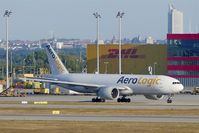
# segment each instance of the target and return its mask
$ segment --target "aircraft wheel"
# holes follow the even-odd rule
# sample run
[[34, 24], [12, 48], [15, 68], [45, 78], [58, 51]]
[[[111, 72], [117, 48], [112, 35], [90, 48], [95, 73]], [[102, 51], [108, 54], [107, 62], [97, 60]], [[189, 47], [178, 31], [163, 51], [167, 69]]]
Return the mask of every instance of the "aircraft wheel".
[[101, 102], [105, 102], [105, 99], [101, 99]]
[[118, 97], [117, 102], [131, 102], [131, 99], [129, 98], [119, 98]]
[[92, 98], [92, 102], [105, 102], [105, 99], [97, 98]]
[[101, 102], [101, 99], [100, 98], [96, 98], [96, 102]]
[[122, 102], [127, 102], [129, 100], [126, 98], [122, 98]]
[[131, 100], [129, 97], [127, 100], [128, 103], [132, 101]]
[[92, 102], [96, 102], [96, 99], [94, 98], [92, 98]]
[[118, 97], [117, 102], [121, 102], [121, 99], [119, 98]]
[[169, 99], [168, 98], [167, 103], [172, 103], [172, 101], [173, 100]]

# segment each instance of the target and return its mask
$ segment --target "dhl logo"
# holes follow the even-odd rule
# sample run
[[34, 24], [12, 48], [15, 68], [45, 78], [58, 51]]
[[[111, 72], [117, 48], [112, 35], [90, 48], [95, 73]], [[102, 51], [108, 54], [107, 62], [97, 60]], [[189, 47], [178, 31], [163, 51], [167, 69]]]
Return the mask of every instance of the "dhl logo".
[[[121, 52], [121, 58], [145, 58], [145, 55], [138, 55], [137, 53], [137, 49], [131, 48], [127, 49], [122, 49]], [[119, 58], [119, 49], [109, 49], [108, 51], [108, 55], [102, 55], [101, 58], [109, 58], [114, 59], [115, 58]]]

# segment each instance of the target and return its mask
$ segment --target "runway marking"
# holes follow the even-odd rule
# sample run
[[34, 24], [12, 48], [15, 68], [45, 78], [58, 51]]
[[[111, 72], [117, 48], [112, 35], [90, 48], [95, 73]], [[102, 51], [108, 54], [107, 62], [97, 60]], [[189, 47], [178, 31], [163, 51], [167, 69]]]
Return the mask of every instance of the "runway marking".
[[36, 101], [38, 102], [34, 102], [34, 104], [38, 104], [41, 105], [39, 104], [43, 105], [44, 103], [44, 105], [49, 103], [46, 101]]
[[58, 110], [53, 110], [52, 113], [54, 115], [59, 115], [60, 113], [60, 111]]

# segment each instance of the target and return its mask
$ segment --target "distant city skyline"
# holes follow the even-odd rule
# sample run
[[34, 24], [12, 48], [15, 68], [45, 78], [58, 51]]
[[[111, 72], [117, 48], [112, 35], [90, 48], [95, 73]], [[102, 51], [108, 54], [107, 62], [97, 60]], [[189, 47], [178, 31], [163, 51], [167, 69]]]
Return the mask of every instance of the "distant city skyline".
[[163, 1], [155, 0], [151, 1], [143, 0], [125, 0], [121, 1], [109, 0], [101, 0], [99, 1], [87, 0], [82, 1], [76, 0], [21, 0], [17, 1], [9, 0], [0, 0], [0, 39], [5, 39], [5, 18], [2, 17], [6, 9], [12, 10], [13, 13], [9, 19], [9, 40], [17, 40], [15, 39], [23, 40], [38, 40], [44, 38], [50, 38], [53, 33], [56, 38], [67, 38], [90, 39], [96, 39], [96, 21], [93, 15], [94, 12], [98, 12], [101, 16], [100, 23], [100, 39], [111, 39], [115, 35], [118, 39], [118, 20], [116, 17], [118, 11], [125, 12], [122, 22], [122, 38], [133, 38], [139, 35], [145, 37], [150, 36], [156, 39], [166, 39], [168, 18], [168, 8], [169, 4], [173, 4], [176, 8], [183, 12], [184, 16], [184, 33], [192, 32], [194, 33], [199, 32], [199, 16], [198, 14], [199, 10], [198, 6], [199, 4], [199, 0], [173, 0]]

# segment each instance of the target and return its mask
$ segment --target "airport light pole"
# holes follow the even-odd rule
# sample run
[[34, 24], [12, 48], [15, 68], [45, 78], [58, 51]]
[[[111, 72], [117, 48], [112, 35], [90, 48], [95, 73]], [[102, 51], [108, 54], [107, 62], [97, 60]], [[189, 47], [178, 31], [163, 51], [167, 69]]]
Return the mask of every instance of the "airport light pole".
[[33, 73], [35, 76], [35, 59], [34, 50], [33, 53]]
[[13, 62], [11, 61], [13, 61], [12, 57], [13, 59], [12, 53], [12, 49], [11, 52], [10, 57], [11, 55], [10, 60], [10, 70], [11, 68], [10, 72], [11, 80], [10, 84], [12, 87], [13, 81]]
[[109, 62], [104, 62], [105, 66], [105, 72], [107, 75], [108, 70], [108, 66]]
[[155, 68], [156, 70], [155, 66], [157, 65], [157, 62], [154, 62], [153, 66], [154, 64], [154, 76], [156, 72]]
[[121, 24], [122, 18], [124, 14], [124, 12], [119, 11], [116, 17], [119, 18], [119, 74], [123, 73], [122, 72], [121, 67], [121, 42], [122, 44], [121, 35], [121, 31], [122, 33], [121, 28]]
[[100, 65], [99, 60], [99, 18], [101, 18], [101, 15], [97, 12], [93, 13], [93, 14], [96, 19], [97, 27], [96, 39], [97, 51], [97, 74], [99, 74], [99, 63]]
[[25, 73], [25, 71], [24, 73], [25, 69], [25, 61], [26, 59], [24, 57], [23, 62], [23, 77]]
[[5, 10], [4, 17], [6, 17], [6, 89], [10, 88], [9, 87], [9, 83], [8, 70], [8, 47], [9, 49], [8, 44], [8, 19], [10, 16], [12, 12], [9, 10]]

